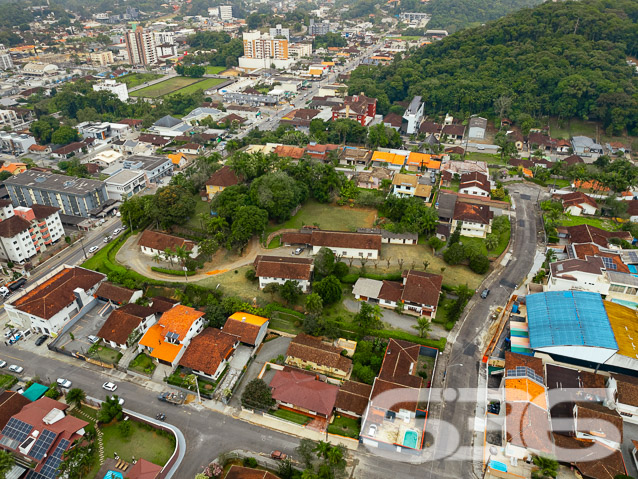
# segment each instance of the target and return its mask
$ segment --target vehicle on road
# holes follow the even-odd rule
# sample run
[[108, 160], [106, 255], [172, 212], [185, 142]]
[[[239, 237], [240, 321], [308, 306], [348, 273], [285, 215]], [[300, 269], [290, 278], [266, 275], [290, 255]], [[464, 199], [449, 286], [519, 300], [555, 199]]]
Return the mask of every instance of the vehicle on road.
[[93, 344], [97, 343], [97, 342], [101, 339], [96, 336], [92, 335], [89, 335], [87, 338], [89, 342]]
[[158, 397], [159, 400], [165, 402], [176, 405], [181, 405], [185, 400], [185, 396], [182, 392], [178, 393], [167, 391], [161, 393]]
[[70, 388], [72, 384], [73, 383], [69, 380], [64, 378], [58, 378], [56, 381], [57, 385], [61, 387], [62, 388]]
[[113, 231], [112, 235], [115, 236], [119, 234], [122, 230], [121, 228], [117, 228]]
[[9, 339], [9, 344], [14, 344], [19, 341], [22, 337], [20, 333], [17, 333]]
[[48, 336], [47, 335], [43, 335], [39, 337], [38, 337], [35, 342], [35, 345], [38, 346], [42, 345], [48, 338]]
[[20, 366], [16, 365], [12, 365], [8, 367], [10, 371], [18, 374], [22, 373], [24, 370], [24, 368]]
[[284, 460], [288, 457], [287, 454], [284, 453], [280, 451], [272, 451], [270, 456], [272, 459], [279, 460]]
[[113, 392], [114, 391], [117, 389], [117, 385], [111, 382], [105, 382], [102, 386], [105, 390]]
[[165, 421], [166, 419], [166, 415], [163, 413], [158, 413], [155, 418], [161, 421]]
[[15, 330], [12, 329], [5, 332], [4, 336], [5, 338], [9, 338], [14, 335], [15, 331]]
[[0, 360], [0, 368], [4, 368], [7, 364], [7, 362], [3, 360]]
[[96, 251], [100, 248], [97, 246], [92, 246], [94, 247], [89, 248], [88, 252], [91, 253], [97, 252]]
[[487, 288], [481, 292], [481, 298], [486, 299], [488, 296], [490, 292], [491, 291]]
[[301, 254], [304, 250], [304, 248], [303, 247], [299, 247], [292, 251], [293, 256], [294, 255], [298, 255]]
[[4, 285], [11, 292], [18, 290], [21, 287], [25, 285], [27, 281], [26, 278], [22, 277], [14, 281], [8, 283]]

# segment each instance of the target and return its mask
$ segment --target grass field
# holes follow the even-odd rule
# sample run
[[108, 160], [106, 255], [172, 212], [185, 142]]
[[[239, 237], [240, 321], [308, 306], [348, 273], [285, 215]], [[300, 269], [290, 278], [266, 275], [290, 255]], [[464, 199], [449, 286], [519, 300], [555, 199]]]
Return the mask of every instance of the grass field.
[[130, 96], [138, 97], [157, 98], [169, 94], [200, 81], [201, 79], [181, 77], [173, 77], [169, 79], [130, 93]]
[[596, 218], [577, 216], [561, 215], [558, 221], [558, 225], [563, 226], [573, 226], [585, 224], [603, 229], [605, 230], [614, 231], [618, 229], [618, 224], [614, 221], [610, 219]]
[[493, 154], [477, 152], [467, 152], [465, 156], [465, 160], [478, 161], [484, 161], [490, 164], [507, 164], [501, 160], [501, 156], [497, 154]]
[[126, 84], [129, 89], [140, 85], [146, 82], [152, 81], [158, 79], [163, 75], [152, 73], [133, 73], [121, 77], [116, 79], [117, 82], [122, 82]]
[[297, 424], [304, 425], [308, 423], [311, 419], [304, 415], [290, 411], [282, 409], [277, 409], [279, 410], [269, 413], [277, 417]]
[[204, 224], [200, 216], [203, 214], [210, 215], [210, 204], [206, 201], [202, 201], [200, 195], [196, 194], [194, 198], [196, 202], [196, 207], [195, 212], [191, 215], [189, 219], [184, 226], [188, 228], [197, 229], [204, 229]]
[[213, 74], [219, 74], [227, 69], [226, 67], [217, 66], [213, 66], [209, 65], [210, 66], [206, 66], [206, 71], [205, 73], [210, 75]]
[[174, 450], [174, 439], [158, 433], [158, 431], [152, 428], [130, 420], [132, 428], [132, 433], [128, 438], [124, 438], [120, 432], [117, 424], [110, 425], [102, 428], [103, 433], [104, 451], [105, 457], [114, 457], [114, 452], [117, 452], [121, 459], [131, 463], [133, 456], [137, 459], [143, 458], [155, 464], [162, 466], [169, 460]]
[[327, 429], [329, 433], [336, 434], [357, 439], [359, 436], [361, 426], [360, 421], [349, 418], [342, 416], [337, 415], [334, 420], [332, 424], [329, 425]]
[[552, 138], [557, 138], [568, 139], [573, 136], [577, 136], [581, 135], [593, 138], [599, 137], [599, 142], [603, 143], [614, 141], [619, 141], [625, 143], [631, 143], [636, 142], [635, 137], [609, 136], [605, 133], [604, 129], [597, 122], [580, 120], [581, 119], [564, 120], [560, 122], [555, 118], [551, 118], [549, 122], [550, 126], [550, 131]]
[[216, 78], [207, 78], [187, 86], [176, 91], [174, 91], [167, 95], [168, 96], [179, 94], [191, 94], [195, 92], [200, 90], [202, 91], [213, 87], [223, 82], [225, 80]]
[[[218, 284], [224, 295], [236, 296], [252, 304], [253, 298], [257, 298], [258, 304], [266, 304], [272, 301], [271, 296], [264, 293], [259, 289], [258, 282], [251, 282], [244, 277], [247, 270], [252, 269], [252, 265], [247, 265], [239, 268], [222, 273], [210, 276], [197, 282], [198, 285], [210, 288], [216, 288]], [[276, 294], [275, 299], [279, 299]]]
[[342, 207], [331, 204], [322, 204], [310, 201], [304, 205], [294, 217], [282, 224], [270, 224], [266, 231], [266, 235], [278, 230], [286, 228], [300, 228], [305, 225], [316, 225], [325, 230], [354, 231], [359, 227], [371, 227], [376, 217], [377, 213], [375, 209]]

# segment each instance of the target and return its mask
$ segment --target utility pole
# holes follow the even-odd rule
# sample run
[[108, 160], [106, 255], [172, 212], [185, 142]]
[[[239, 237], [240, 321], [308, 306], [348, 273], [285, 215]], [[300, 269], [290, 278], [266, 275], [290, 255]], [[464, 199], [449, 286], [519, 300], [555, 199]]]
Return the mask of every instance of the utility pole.
[[83, 242], [84, 238], [85, 237], [81, 236], [80, 239], [81, 246], [84, 254], [84, 259], [86, 260], [88, 259]]

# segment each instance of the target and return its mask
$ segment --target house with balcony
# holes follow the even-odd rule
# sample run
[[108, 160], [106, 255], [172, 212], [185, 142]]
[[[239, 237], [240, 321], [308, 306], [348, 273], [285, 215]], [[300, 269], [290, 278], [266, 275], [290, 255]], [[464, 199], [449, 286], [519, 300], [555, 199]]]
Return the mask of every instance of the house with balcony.
[[254, 265], [256, 276], [259, 281], [259, 288], [262, 289], [268, 284], [275, 283], [282, 285], [288, 281], [293, 281], [301, 288], [304, 293], [310, 292], [311, 279], [314, 266], [312, 258], [270, 256], [258, 255], [255, 260]]
[[459, 193], [474, 196], [489, 198], [491, 194], [491, 185], [488, 176], [480, 172], [464, 173], [460, 178]]
[[461, 234], [464, 236], [484, 238], [491, 232], [491, 226], [493, 217], [493, 213], [488, 206], [468, 203], [464, 203], [457, 201], [455, 205], [451, 226], [451, 231], [455, 231], [458, 226], [461, 225]]
[[342, 349], [333, 345], [325, 343], [318, 338], [303, 333], [299, 333], [290, 343], [286, 353], [286, 364], [290, 366], [312, 371], [319, 374], [323, 374], [340, 379], [348, 379], [352, 369], [352, 361], [348, 358], [341, 355]]

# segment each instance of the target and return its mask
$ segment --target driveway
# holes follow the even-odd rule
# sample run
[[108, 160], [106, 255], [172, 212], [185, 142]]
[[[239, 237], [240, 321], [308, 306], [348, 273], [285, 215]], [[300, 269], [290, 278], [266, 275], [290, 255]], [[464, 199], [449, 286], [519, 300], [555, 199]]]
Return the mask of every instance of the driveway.
[[250, 364], [240, 385], [235, 392], [229, 404], [236, 407], [241, 407], [241, 403], [240, 398], [247, 384], [258, 376], [261, 370], [266, 363], [280, 355], [285, 355], [292, 338], [280, 337], [264, 343], [260, 351], [251, 364]]
[[[56, 345], [69, 351], [86, 352], [92, 345], [87, 338], [90, 335], [97, 335], [108, 316], [108, 312], [103, 316], [99, 314], [106, 307], [105, 303], [97, 302], [96, 306], [82, 317], [68, 332], [61, 336]], [[104, 311], [110, 311], [109, 307]]]

